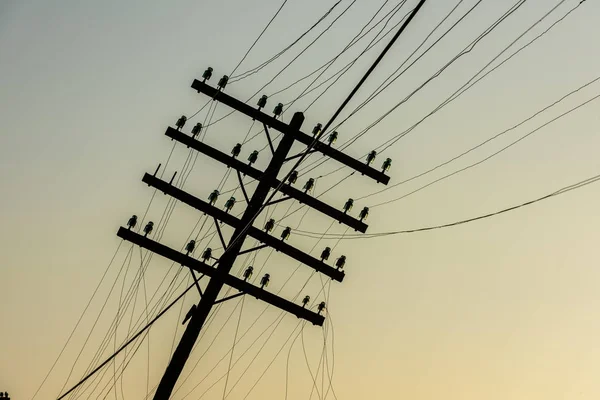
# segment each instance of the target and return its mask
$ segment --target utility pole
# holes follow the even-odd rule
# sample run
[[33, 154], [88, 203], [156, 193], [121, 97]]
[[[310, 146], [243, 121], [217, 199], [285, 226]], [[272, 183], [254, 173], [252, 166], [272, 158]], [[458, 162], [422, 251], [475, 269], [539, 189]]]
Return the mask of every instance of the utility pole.
[[[119, 229], [118, 236], [189, 268], [193, 276], [195, 270], [210, 278], [204, 293], [197, 284], [201, 299], [190, 311], [184, 322], [189, 321], [182, 337], [157, 388], [153, 400], [168, 400], [190, 354], [209, 313], [214, 305], [242, 295], [247, 294], [311, 322], [315, 325], [323, 325], [324, 318], [321, 312], [326, 306], [324, 302], [319, 304], [317, 313], [305, 308], [308, 297], [303, 300], [303, 307], [264, 290], [269, 278], [268, 273], [262, 278], [260, 287], [252, 285], [247, 281], [252, 272], [250, 267], [245, 271], [243, 280], [229, 274], [238, 256], [269, 247], [289, 256], [340, 283], [345, 276], [343, 268], [347, 258], [343, 255], [335, 261], [335, 268], [324, 263], [329, 257], [331, 249], [325, 248], [319, 260], [283, 242], [291, 233], [290, 227], [285, 228], [279, 240], [269, 234], [276, 222], [270, 219], [263, 231], [253, 225], [257, 217], [265, 207], [285, 200], [294, 199], [364, 234], [367, 228], [363, 221], [369, 213], [367, 206], [360, 211], [358, 220], [347, 213], [352, 209], [353, 199], [348, 199], [342, 212], [309, 195], [310, 188], [314, 185], [314, 179], [309, 179], [302, 191], [293, 187], [298, 175], [296, 171], [290, 171], [282, 181], [278, 181], [278, 175], [284, 163], [297, 158], [295, 169], [308, 154], [318, 152], [376, 181], [387, 185], [390, 179], [385, 173], [391, 165], [391, 159], [385, 160], [380, 171], [370, 166], [376, 155], [375, 151], [370, 152], [365, 164], [333, 148], [338, 132], [332, 132], [325, 142], [319, 140], [381, 61], [427, 0], [420, 0], [411, 14], [348, 96], [323, 128], [320, 123], [312, 129], [313, 137], [301, 132], [304, 114], [296, 112], [289, 125], [276, 118], [282, 114], [283, 105], [279, 103], [273, 111], [274, 116], [267, 115], [260, 110], [266, 106], [267, 96], [261, 96], [256, 109], [234, 98], [223, 92], [229, 79], [226, 75], [220, 79], [216, 89], [205, 83], [212, 75], [212, 67], [205, 70], [202, 81], [193, 80], [192, 88], [262, 124], [272, 153], [272, 159], [263, 173], [250, 165], [256, 160], [257, 152], [250, 154], [248, 165], [235, 158], [240, 154], [241, 145], [237, 143], [230, 156], [197, 140], [202, 129], [201, 123], [196, 125], [189, 136], [180, 131], [187, 120], [183, 116], [177, 123], [177, 129], [167, 128], [167, 136], [236, 170], [242, 191], [248, 205], [241, 219], [228, 214], [235, 199], [228, 200], [225, 211], [213, 206], [220, 193], [214, 191], [206, 202], [172, 185], [175, 174], [170, 182], [163, 181], [154, 175], [144, 174], [143, 182], [188, 205], [213, 217], [225, 252], [212, 266], [191, 257], [196, 242], [189, 243], [185, 254], [149, 239], [147, 235], [152, 229], [152, 222], [143, 236], [123, 227]], [[260, 181], [250, 199], [243, 184], [242, 173]], [[221, 231], [219, 221], [233, 227], [235, 230], [227, 245]], [[224, 284], [236, 289], [239, 293], [216, 300]], [[287, 156], [296, 141], [308, 146], [306, 150], [294, 156]], [[244, 242], [249, 235], [263, 244], [253, 248], [242, 250]], [[269, 129], [275, 129], [283, 135], [278, 147], [274, 148]], [[267, 197], [272, 188], [288, 196], [272, 201], [274, 193]], [[134, 215], [130, 221], [129, 227], [134, 226], [137, 219]], [[205, 261], [211, 258], [202, 256]]]
[[[242, 191], [247, 201], [247, 207], [242, 217], [238, 218], [221, 209], [214, 206], [215, 198], [206, 202], [176, 187], [171, 183], [156, 177], [156, 173], [143, 175], [143, 182], [184, 203], [214, 218], [225, 251], [216, 263], [216, 267], [194, 258], [189, 253], [182, 253], [126, 228], [119, 228], [118, 236], [208, 277], [209, 281], [203, 293], [198, 285], [201, 298], [198, 304], [189, 311], [191, 315], [184, 333], [158, 386], [153, 400], [168, 400], [212, 308], [216, 304], [246, 294], [268, 303], [317, 325], [322, 325], [324, 321], [321, 311], [325, 304], [320, 305], [318, 313], [268, 292], [263, 284], [256, 286], [243, 279], [229, 275], [238, 255], [271, 247], [340, 283], [346, 275], [343, 271], [345, 256], [333, 266], [326, 264], [331, 249], [325, 249], [320, 260], [288, 244], [269, 233], [274, 226], [262, 230], [253, 224], [264, 207], [282, 201], [294, 199], [360, 232], [366, 232], [363, 212], [358, 219], [348, 214], [349, 207], [342, 211], [328, 205], [310, 195], [308, 190], [294, 189], [295, 178], [284, 182], [277, 179], [284, 163], [300, 156], [306, 152], [290, 157], [289, 152], [296, 141], [308, 146], [308, 153], [319, 152], [379, 182], [387, 184], [390, 178], [384, 173], [333, 148], [331, 144], [314, 140], [319, 130], [316, 126], [311, 136], [300, 131], [305, 116], [299, 112], [295, 113], [289, 125], [276, 118], [280, 113], [276, 108], [274, 117], [266, 114], [259, 109], [265, 106], [266, 100], [256, 109], [222, 92], [228, 78], [222, 78], [218, 88], [214, 88], [202, 81], [194, 80], [192, 88], [263, 124], [272, 154], [272, 159], [265, 170], [261, 171], [237, 159], [237, 153], [231, 156], [197, 140], [198, 130], [192, 130], [191, 136], [181, 131], [184, 124], [177, 123], [177, 129], [169, 127], [165, 135], [236, 170]], [[242, 181], [242, 173], [260, 181], [254, 192], [249, 198]], [[225, 243], [219, 221], [236, 229], [227, 244]], [[265, 204], [266, 197], [273, 188], [282, 192], [286, 197]], [[263, 244], [258, 247], [242, 250], [246, 237], [253, 237]], [[238, 293], [225, 298], [217, 299], [224, 285], [237, 289]], [[274, 129], [283, 134], [277, 148], [273, 147], [269, 129]]]

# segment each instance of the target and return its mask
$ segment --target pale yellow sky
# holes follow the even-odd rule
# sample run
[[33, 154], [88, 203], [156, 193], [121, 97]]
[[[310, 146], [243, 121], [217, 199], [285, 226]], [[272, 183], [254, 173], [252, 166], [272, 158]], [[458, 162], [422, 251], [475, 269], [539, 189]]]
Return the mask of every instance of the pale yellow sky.
[[[218, 77], [231, 71], [281, 2], [275, 0], [204, 2], [180, 1], [151, 4], [136, 0], [95, 2], [7, 1], [0, 8], [0, 109], [0, 181], [4, 190], [0, 202], [0, 281], [3, 286], [0, 387], [15, 399], [30, 399], [59, 353], [120, 242], [114, 233], [133, 214], [142, 215], [153, 193], [139, 179], [167, 160], [172, 144], [162, 133], [183, 113], [189, 116], [207, 101], [188, 87], [210, 64]], [[600, 189], [593, 185], [511, 213], [449, 229], [366, 240], [341, 240], [333, 254], [348, 256], [345, 282], [331, 284], [329, 307], [333, 329], [327, 329], [327, 362], [337, 399], [512, 400], [597, 399], [600, 395], [600, 347], [597, 233]], [[547, 35], [425, 122], [376, 160], [392, 157], [391, 183], [402, 181], [444, 161], [515, 124], [598, 75], [600, 60], [597, 54], [599, 3], [587, 1]], [[371, 210], [369, 232], [410, 229], [446, 223], [483, 214], [536, 198], [600, 172], [598, 103], [594, 102], [536, 133], [490, 161], [395, 203]], [[249, 349], [228, 377], [229, 399], [243, 399], [279, 350], [283, 349], [247, 399], [285, 399], [286, 369], [289, 365], [288, 399], [309, 399], [312, 386], [295, 317], [285, 317], [237, 385], [233, 387], [271, 332], [280, 312], [270, 307], [235, 348], [234, 359]], [[474, 49], [346, 151], [358, 157], [414, 124], [464, 83], [487, 62], [559, 1], [531, 0]], [[36, 399], [56, 399], [122, 265], [128, 270], [125, 286], [121, 275], [68, 383], [72, 386], [90, 364], [117, 311], [122, 288], [124, 298], [140, 266], [140, 251], [124, 242], [97, 296], [64, 354]], [[415, 89], [515, 2], [484, 0], [464, 22], [380, 97], [339, 129], [341, 144]], [[126, 371], [123, 382], [110, 391], [114, 372], [110, 365], [93, 395], [90, 389], [76, 398], [144, 399], [148, 372], [150, 389], [159, 381], [168, 360], [175, 333], [182, 335], [178, 305], [155, 326]], [[223, 399], [223, 380], [200, 396], [227, 371], [228, 356], [210, 372], [231, 347], [240, 310], [236, 299], [224, 305], [194, 351], [184, 377], [199, 363], [174, 399]], [[358, 0], [341, 20], [263, 92], [271, 94], [325, 62], [344, 47], [382, 2]], [[355, 202], [355, 210], [401, 196], [441, 176], [483, 158], [568, 109], [600, 93], [596, 83], [514, 131], [438, 171], [370, 199]], [[334, 2], [289, 2], [239, 70], [244, 71], [273, 56], [321, 16]], [[389, 75], [458, 1], [429, 1], [345, 115]], [[306, 112], [305, 132], [326, 121], [377, 54], [381, 44]], [[227, 170], [200, 154], [183, 188], [205, 199]], [[251, 122], [237, 114], [210, 128], [205, 141], [225, 152], [246, 135]], [[183, 245], [201, 215], [179, 203], [160, 241], [178, 249]], [[271, 291], [278, 291], [297, 266], [289, 257], [263, 250], [252, 263], [272, 275]], [[300, 50], [296, 49], [254, 76], [228, 87], [228, 94], [246, 100]], [[321, 198], [339, 208], [349, 196], [356, 198], [382, 187], [355, 175]], [[146, 295], [159, 294], [180, 269], [155, 256], [147, 268]], [[321, 282], [315, 277], [301, 290], [311, 271], [302, 266], [280, 294], [288, 299], [300, 292], [322, 301]], [[302, 335], [313, 375], [320, 362], [324, 331], [307, 325]], [[323, 232], [332, 222], [314, 212], [290, 216], [289, 225], [311, 232]], [[240, 334], [251, 326], [266, 306], [248, 297], [241, 313]], [[580, 2], [568, 0], [523, 40], [530, 40]], [[177, 145], [164, 176], [183, 169], [189, 150]], [[169, 199], [157, 193], [147, 216], [157, 224]], [[334, 397], [320, 370], [313, 399]], [[318, 181], [317, 193], [344, 178], [347, 170]], [[317, 241], [292, 235], [289, 243], [308, 252]], [[270, 98], [269, 105], [291, 101], [303, 86]], [[337, 70], [366, 46], [367, 38], [331, 68]], [[135, 301], [134, 324], [145, 304], [142, 285]], [[267, 144], [262, 136], [245, 146], [243, 156]], [[118, 343], [129, 329], [130, 307], [118, 329]], [[303, 111], [316, 95], [308, 95], [290, 109]], [[463, 0], [451, 22], [477, 1]], [[198, 298], [191, 291], [182, 308], [183, 315]], [[337, 242], [331, 239], [319, 242], [312, 255]], [[338, 166], [333, 161], [314, 173], [315, 177]], [[284, 202], [274, 212], [278, 220], [289, 207]], [[108, 357], [116, 343], [111, 341], [100, 358]], [[262, 169], [269, 160], [265, 151], [257, 164]], [[343, 233], [345, 228], [335, 223], [329, 233]], [[351, 3], [343, 0], [335, 11], [335, 16]], [[238, 184], [232, 174], [224, 188]], [[213, 120], [229, 111], [220, 106]], [[243, 268], [251, 261], [240, 260], [235, 268]], [[204, 121], [206, 109], [194, 121]]]

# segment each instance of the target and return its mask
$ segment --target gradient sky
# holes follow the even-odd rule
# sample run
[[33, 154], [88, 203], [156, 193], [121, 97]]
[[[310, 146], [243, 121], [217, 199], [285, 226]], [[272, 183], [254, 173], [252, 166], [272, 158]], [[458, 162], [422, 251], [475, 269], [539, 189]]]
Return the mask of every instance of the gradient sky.
[[[142, 216], [153, 192], [139, 180], [166, 160], [173, 145], [162, 133], [182, 114], [191, 115], [208, 101], [188, 87], [210, 65], [216, 78], [232, 70], [281, 3], [277, 0], [172, 1], [151, 3], [139, 0], [74, 1], [4, 0], [0, 4], [0, 175], [3, 191], [0, 200], [0, 280], [2, 287], [0, 350], [0, 388], [16, 399], [30, 399], [51, 366], [120, 242], [114, 233], [134, 213]], [[334, 387], [338, 400], [382, 399], [513, 400], [599, 399], [600, 275], [597, 236], [600, 187], [592, 186], [501, 216], [448, 229], [367, 240], [342, 240], [333, 252], [348, 257], [345, 283], [331, 285], [329, 308], [334, 328]], [[600, 3], [588, 0], [548, 34], [417, 128], [376, 160], [392, 157], [391, 183], [399, 182], [448, 159], [515, 124], [599, 75]], [[491, 160], [387, 206], [371, 209], [369, 232], [410, 229], [452, 222], [515, 205], [600, 173], [598, 100], [541, 130]], [[346, 151], [357, 158], [422, 118], [559, 1], [530, 0], [466, 55]], [[426, 80], [515, 2], [506, 0], [485, 0], [446, 38], [377, 99], [339, 129], [341, 142], [355, 134]], [[341, 20], [263, 92], [269, 95], [331, 58], [354, 36], [382, 2], [358, 0]], [[163, 373], [179, 319], [178, 306], [151, 330], [149, 351], [145, 341], [123, 379], [126, 399], [145, 398], [147, 371], [151, 388]], [[289, 44], [324, 13], [334, 1], [290, 1], [237, 72], [256, 66]], [[490, 154], [556, 116], [599, 93], [600, 84], [595, 84], [499, 139], [436, 172], [369, 199], [357, 201], [354, 210], [400, 196]], [[286, 365], [290, 366], [288, 399], [309, 399], [312, 384], [299, 339], [287, 345], [248, 399], [284, 399]], [[345, 112], [345, 116], [398, 66], [458, 1], [430, 0]], [[89, 312], [37, 399], [56, 398], [131, 247], [124, 242]], [[226, 303], [193, 355], [185, 375], [214, 338], [215, 342], [176, 398], [183, 398], [231, 347], [240, 308], [219, 334], [217, 330], [238, 303]], [[306, 113], [305, 131], [327, 120], [378, 53], [382, 43], [362, 59]], [[246, 101], [351, 2], [343, 0], [330, 17], [293, 50], [255, 76], [229, 86], [227, 92]], [[230, 397], [242, 399], [299, 322], [288, 315]], [[226, 169], [200, 155], [184, 189], [204, 199], [218, 185]], [[83, 374], [117, 310], [120, 279], [69, 381], [72, 385]], [[208, 130], [206, 142], [226, 152], [244, 137], [252, 122], [236, 114]], [[161, 241], [180, 248], [201, 215], [178, 204]], [[368, 179], [354, 175], [322, 198], [334, 206], [382, 188]], [[297, 265], [281, 254], [272, 255], [265, 269], [274, 277], [269, 290], [277, 291]], [[318, 366], [323, 342], [322, 329], [306, 326], [303, 336], [313, 374]], [[148, 297], [155, 292], [170, 263], [153, 258], [146, 276]], [[271, 307], [235, 351], [235, 357], [279, 315]], [[265, 307], [250, 297], [245, 300], [239, 331], [246, 330]], [[522, 40], [533, 38], [580, 1], [568, 0]], [[301, 230], [322, 233], [331, 221], [313, 212], [302, 221]], [[181, 171], [189, 150], [176, 146], [164, 176]], [[281, 294], [291, 299], [311, 274], [305, 266]], [[147, 216], [157, 223], [168, 200], [157, 193]], [[227, 369], [226, 360], [188, 399], [196, 399]], [[253, 347], [228, 379], [231, 388], [258, 347]], [[318, 181], [317, 193], [347, 176], [346, 170]], [[269, 106], [292, 100], [303, 85], [269, 99]], [[321, 301], [321, 282], [315, 278], [302, 291]], [[445, 29], [477, 1], [465, 0], [441, 29]], [[134, 249], [126, 290], [140, 266], [140, 250]], [[316, 240], [291, 236], [290, 243], [308, 252]], [[262, 136], [244, 147], [243, 157], [266, 144]], [[363, 41], [331, 69], [340, 68], [367, 44]], [[201, 398], [222, 399], [223, 381]], [[298, 101], [290, 111], [304, 110], [317, 93]], [[332, 329], [327, 332], [329, 371], [332, 363]], [[197, 298], [194, 292], [186, 297], [183, 313]], [[314, 177], [340, 166], [330, 161]], [[337, 242], [324, 239], [314, 253]], [[268, 251], [260, 252], [254, 265], [265, 262]], [[329, 233], [344, 233], [344, 228], [335, 223]], [[257, 166], [264, 167], [269, 157], [264, 151]], [[295, 227], [303, 213], [298, 213], [288, 222]], [[214, 120], [228, 111], [222, 106], [214, 113]], [[288, 208], [282, 204], [276, 211], [276, 219]], [[135, 315], [144, 307], [141, 293]], [[399, 16], [417, 2], [409, 0]], [[237, 182], [231, 177], [225, 186], [232, 189]], [[124, 323], [118, 334], [121, 341], [127, 329]], [[111, 383], [112, 367], [103, 381]], [[193, 122], [205, 119], [206, 109]]]

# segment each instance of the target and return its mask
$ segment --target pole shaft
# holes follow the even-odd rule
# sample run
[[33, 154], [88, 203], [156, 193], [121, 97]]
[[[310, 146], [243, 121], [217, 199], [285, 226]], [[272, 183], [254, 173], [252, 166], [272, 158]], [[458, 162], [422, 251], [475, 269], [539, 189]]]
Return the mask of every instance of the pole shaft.
[[[194, 313], [188, 323], [185, 331], [162, 378], [153, 398], [155, 400], [169, 400], [176, 383], [189, 357], [201, 330], [224, 284], [219, 279], [211, 279]], [[246, 227], [252, 224], [264, 202], [272, 185], [270, 181], [276, 179], [286, 157], [292, 146], [294, 139], [292, 135], [283, 135], [282, 139], [277, 148], [271, 161], [257, 187], [247, 207], [241, 220], [242, 224], [235, 231], [225, 252], [221, 258], [217, 268], [225, 274], [230, 272], [247, 235]], [[304, 117], [302, 113], [295, 113], [289, 126], [296, 130], [300, 130]]]

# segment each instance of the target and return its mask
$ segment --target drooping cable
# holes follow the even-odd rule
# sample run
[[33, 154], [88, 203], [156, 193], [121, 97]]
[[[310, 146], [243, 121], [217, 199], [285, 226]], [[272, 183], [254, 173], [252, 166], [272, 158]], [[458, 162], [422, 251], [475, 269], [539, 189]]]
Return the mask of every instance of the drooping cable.
[[236, 76], [231, 76], [229, 82], [234, 83], [244, 79], [258, 72], [285, 53], [294, 46], [316, 27], [340, 4], [341, 0], [339, 0], [308, 29], [304, 32], [296, 39], [290, 44], [273, 56], [256, 67], [250, 69]]

